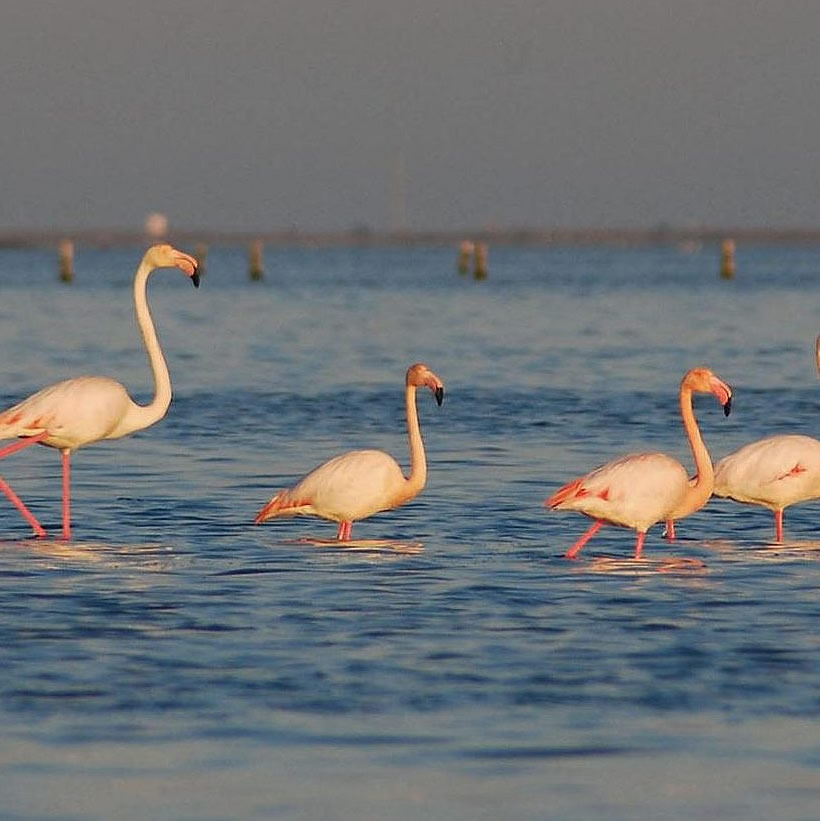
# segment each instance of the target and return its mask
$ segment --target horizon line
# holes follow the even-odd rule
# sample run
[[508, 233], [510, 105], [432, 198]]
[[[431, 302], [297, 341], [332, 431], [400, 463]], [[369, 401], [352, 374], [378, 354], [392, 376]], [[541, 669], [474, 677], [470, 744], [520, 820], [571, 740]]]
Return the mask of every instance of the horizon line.
[[92, 246], [135, 245], [173, 240], [181, 242], [215, 245], [242, 245], [256, 241], [272, 245], [436, 245], [456, 245], [465, 240], [503, 245], [679, 245], [720, 243], [727, 239], [754, 244], [820, 243], [820, 227], [760, 227], [700, 226], [679, 227], [667, 224], [641, 228], [587, 227], [567, 228], [502, 228], [394, 230], [374, 229], [363, 225], [344, 230], [305, 230], [294, 228], [258, 231], [210, 229], [171, 229], [163, 234], [149, 234], [145, 230], [117, 228], [64, 228], [0, 229], [0, 248], [56, 246], [66, 240]]

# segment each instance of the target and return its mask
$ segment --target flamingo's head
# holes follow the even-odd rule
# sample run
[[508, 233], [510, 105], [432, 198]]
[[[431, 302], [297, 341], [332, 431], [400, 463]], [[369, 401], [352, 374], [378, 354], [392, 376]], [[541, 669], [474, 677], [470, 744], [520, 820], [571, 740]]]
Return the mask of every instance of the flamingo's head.
[[196, 259], [190, 255], [174, 248], [168, 244], [158, 244], [149, 248], [144, 257], [143, 261], [149, 264], [152, 268], [169, 267], [178, 267], [189, 277], [195, 287], [199, 287], [200, 278]]
[[406, 377], [406, 385], [418, 387], [428, 387], [434, 394], [437, 404], [441, 406], [444, 395], [444, 383], [425, 363], [416, 363], [408, 369]]
[[730, 415], [732, 398], [732, 389], [708, 368], [701, 367], [690, 370], [684, 377], [681, 386], [694, 392], [713, 393], [723, 407], [725, 416]]

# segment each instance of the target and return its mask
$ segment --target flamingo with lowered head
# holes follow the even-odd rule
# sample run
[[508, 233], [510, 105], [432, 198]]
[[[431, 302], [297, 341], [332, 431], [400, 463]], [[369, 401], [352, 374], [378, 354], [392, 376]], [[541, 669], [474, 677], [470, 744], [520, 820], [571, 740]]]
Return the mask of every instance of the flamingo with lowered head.
[[655, 452], [631, 454], [609, 462], [558, 489], [544, 504], [551, 509], [578, 511], [596, 520], [566, 554], [573, 559], [606, 522], [634, 529], [637, 533], [635, 559], [640, 558], [647, 530], [652, 525], [660, 521], [682, 518], [702, 508], [712, 493], [714, 477], [711, 459], [704, 443], [693, 412], [693, 393], [713, 393], [729, 416], [732, 394], [731, 388], [707, 368], [696, 368], [687, 372], [681, 382], [679, 394], [681, 414], [696, 466], [696, 476], [690, 480], [686, 470], [681, 463], [665, 454]]
[[[728, 497], [739, 502], [763, 506], [773, 511], [775, 516], [775, 539], [778, 544], [783, 542], [783, 514], [785, 508], [799, 502], [820, 498], [820, 441], [805, 435], [784, 434], [772, 436], [748, 444], [723, 458], [716, 467], [714, 494], [720, 497]], [[816, 340], [815, 351], [817, 367], [820, 372], [820, 336]]]
[[[108, 377], [96, 376], [82, 376], [58, 382], [35, 393], [0, 414], [0, 440], [19, 437], [19, 441], [0, 449], [0, 459], [37, 443], [59, 449], [62, 455], [63, 539], [71, 537], [70, 492], [70, 455], [77, 448], [105, 439], [117, 439], [149, 426], [163, 418], [170, 404], [172, 393], [169, 373], [157, 336], [147, 301], [146, 290], [148, 277], [158, 268], [179, 267], [198, 288], [199, 278], [196, 259], [166, 244], [159, 244], [148, 249], [136, 271], [133, 288], [136, 316], [154, 376], [155, 397], [148, 405], [142, 406], [133, 401], [122, 384]], [[9, 485], [0, 476], [0, 488], [10, 499], [39, 536], [46, 536], [45, 530]]]
[[353, 522], [366, 518], [378, 512], [395, 508], [417, 496], [426, 484], [427, 467], [424, 446], [419, 425], [416, 398], [417, 387], [427, 387], [432, 391], [439, 407], [443, 401], [444, 387], [442, 380], [423, 363], [415, 363], [406, 372], [405, 400], [411, 464], [410, 475], [405, 477], [399, 465], [389, 454], [376, 450], [357, 450], [344, 453], [317, 467], [291, 488], [279, 492], [263, 507], [255, 519], [255, 525], [271, 518], [301, 515], [312, 515], [339, 523], [337, 541], [350, 541]]

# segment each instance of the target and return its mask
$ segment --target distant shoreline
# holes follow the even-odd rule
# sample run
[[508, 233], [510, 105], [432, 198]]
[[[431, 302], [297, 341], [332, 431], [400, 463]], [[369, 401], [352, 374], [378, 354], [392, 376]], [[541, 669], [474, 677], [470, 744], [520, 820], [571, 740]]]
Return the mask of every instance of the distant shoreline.
[[[337, 232], [319, 232], [288, 230], [251, 232], [204, 230], [169, 231], [167, 241], [185, 245], [241, 246], [257, 240], [271, 246], [330, 247], [337, 246], [454, 246], [466, 239], [485, 242], [491, 245], [572, 246], [612, 246], [616, 247], [673, 246], [695, 249], [701, 245], [718, 244], [729, 237], [739, 244], [820, 244], [820, 228], [721, 228], [717, 227], [685, 228], [659, 226], [645, 229], [485, 229], [453, 231], [380, 231], [360, 228]], [[157, 240], [142, 232], [112, 229], [48, 230], [0, 230], [0, 248], [57, 247], [63, 239], [90, 247], [143, 246]]]

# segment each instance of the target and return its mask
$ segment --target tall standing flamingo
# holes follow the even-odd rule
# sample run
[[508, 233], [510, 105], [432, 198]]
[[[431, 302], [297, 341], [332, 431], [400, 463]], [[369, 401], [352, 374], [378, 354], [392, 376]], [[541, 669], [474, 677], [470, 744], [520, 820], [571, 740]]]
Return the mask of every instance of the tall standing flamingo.
[[[783, 510], [794, 503], [820, 498], [820, 441], [805, 435], [786, 434], [772, 436], [746, 445], [723, 458], [716, 467], [714, 495], [731, 498], [739, 502], [759, 505], [773, 510], [775, 517], [775, 537], [777, 544], [783, 541]], [[820, 372], [820, 336], [816, 340], [815, 351], [817, 367]]]
[[[37, 443], [59, 449], [62, 455], [63, 539], [71, 537], [70, 492], [70, 455], [77, 448], [105, 439], [116, 439], [147, 427], [162, 419], [168, 409], [172, 395], [169, 372], [161, 350], [147, 301], [146, 290], [148, 277], [159, 267], [179, 267], [198, 288], [199, 280], [196, 261], [193, 257], [166, 244], [149, 247], [137, 269], [134, 280], [134, 298], [137, 322], [142, 334], [155, 381], [155, 397], [147, 406], [141, 406], [133, 401], [122, 384], [110, 378], [98, 376], [81, 376], [56, 383], [39, 391], [0, 414], [0, 439], [18, 438], [22, 439], [0, 450], [0, 459]], [[46, 536], [45, 530], [9, 485], [0, 477], [0, 487], [31, 525], [38, 536]]]
[[696, 476], [690, 480], [686, 470], [680, 462], [662, 453], [643, 453], [631, 454], [609, 462], [560, 488], [544, 504], [551, 509], [578, 511], [596, 520], [566, 554], [573, 559], [606, 522], [632, 528], [637, 532], [635, 558], [640, 558], [647, 529], [659, 521], [681, 518], [703, 507], [712, 493], [714, 477], [711, 459], [704, 443], [693, 412], [693, 393], [713, 393], [722, 405], [727, 416], [731, 408], [732, 389], [707, 368], [696, 368], [687, 372], [681, 382], [679, 394], [681, 414], [696, 466]]
[[370, 516], [378, 512], [395, 508], [417, 496], [426, 484], [427, 467], [424, 446], [419, 425], [416, 398], [417, 387], [427, 387], [432, 391], [439, 407], [443, 401], [444, 387], [442, 380], [423, 363], [415, 363], [406, 372], [405, 400], [411, 465], [410, 475], [406, 478], [396, 461], [387, 453], [376, 450], [354, 450], [337, 456], [314, 469], [291, 488], [279, 492], [264, 506], [255, 519], [255, 525], [271, 518], [299, 515], [312, 515], [339, 523], [337, 541], [350, 541], [353, 522]]

